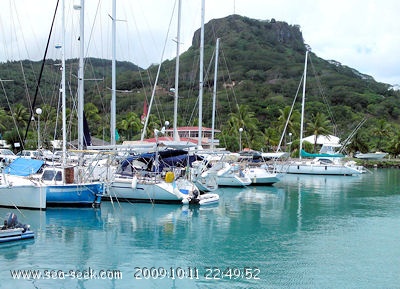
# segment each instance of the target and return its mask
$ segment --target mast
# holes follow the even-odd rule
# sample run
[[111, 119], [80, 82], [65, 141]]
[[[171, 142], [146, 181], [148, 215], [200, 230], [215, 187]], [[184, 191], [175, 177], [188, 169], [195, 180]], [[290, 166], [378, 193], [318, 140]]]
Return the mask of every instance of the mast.
[[301, 153], [303, 141], [303, 135], [304, 117], [305, 98], [306, 86], [306, 79], [307, 67], [308, 49], [306, 52], [304, 68], [303, 79], [303, 89], [302, 93], [303, 93], [302, 99], [301, 118], [300, 137], [300, 144], [299, 157], [301, 160]]
[[179, 0], [178, 3], [178, 23], [176, 44], [176, 55], [175, 84], [174, 105], [174, 110], [173, 131], [173, 137], [174, 141], [179, 141], [179, 135], [177, 129], [177, 120], [178, 108], [179, 86], [179, 69], [180, 39], [181, 14], [181, 0]]
[[110, 119], [111, 121], [110, 125], [111, 145], [115, 147], [116, 139], [116, 85], [116, 0], [113, 0], [112, 9], [112, 87], [111, 108], [111, 112], [110, 110], [111, 115]]
[[84, 59], [83, 61], [84, 55], [84, 0], [81, 0], [79, 10], [80, 8], [80, 35], [79, 39], [80, 43], [79, 66], [78, 73], [78, 150], [82, 150], [84, 146], [83, 145], [84, 138], [83, 121], [84, 99]]
[[198, 145], [200, 148], [202, 141], [202, 125], [203, 93], [203, 73], [204, 43], [204, 32], [205, 4], [205, 0], [202, 0], [201, 17], [201, 23], [200, 44], [200, 61], [199, 82], [199, 114], [198, 135]]
[[217, 78], [218, 64], [219, 50], [219, 46], [220, 38], [217, 38], [216, 43], [215, 63], [214, 79], [213, 96], [212, 116], [212, 122], [211, 141], [211, 148], [214, 149], [214, 137], [215, 119], [215, 112], [216, 104], [217, 84]]
[[61, 47], [62, 57], [62, 78], [61, 82], [62, 104], [62, 140], [63, 138], [62, 145], [62, 163], [64, 167], [66, 164], [66, 144], [67, 140], [66, 133], [66, 97], [65, 76], [65, 0], [63, 0], [62, 3], [62, 43]]

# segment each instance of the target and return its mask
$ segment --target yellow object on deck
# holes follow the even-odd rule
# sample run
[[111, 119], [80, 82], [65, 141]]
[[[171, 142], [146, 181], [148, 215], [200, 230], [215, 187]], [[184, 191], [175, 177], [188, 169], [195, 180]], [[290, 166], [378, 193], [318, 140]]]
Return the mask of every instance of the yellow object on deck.
[[174, 173], [170, 171], [166, 173], [165, 180], [167, 183], [170, 183], [174, 181]]

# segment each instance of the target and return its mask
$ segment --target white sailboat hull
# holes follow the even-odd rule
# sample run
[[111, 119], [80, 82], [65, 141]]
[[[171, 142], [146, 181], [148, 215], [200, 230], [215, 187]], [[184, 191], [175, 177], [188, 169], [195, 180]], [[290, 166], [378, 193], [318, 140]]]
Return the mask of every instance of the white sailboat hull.
[[252, 168], [247, 168], [243, 171], [244, 175], [250, 179], [251, 180], [251, 184], [256, 185], [271, 185], [279, 181], [282, 175], [283, 174], [269, 172], [265, 169], [261, 167], [250, 167]]
[[217, 180], [219, 186], [226, 186], [241, 187], [249, 185], [252, 183], [250, 178], [246, 177], [241, 177], [234, 175], [222, 175], [224, 176], [219, 176]]
[[302, 174], [325, 175], [355, 175], [363, 173], [361, 169], [357, 167], [348, 166], [344, 165], [326, 164], [307, 162], [298, 162], [289, 164], [287, 169], [287, 173], [292, 174]]
[[23, 177], [8, 175], [2, 175], [0, 187], [0, 207], [6, 207], [24, 209], [46, 209], [46, 193], [42, 187]]
[[150, 179], [146, 180], [138, 180], [135, 178], [119, 178], [117, 177], [111, 184], [108, 192], [105, 197], [109, 199], [113, 199], [131, 201], [165, 203], [182, 203], [182, 200], [188, 197], [189, 193], [197, 188], [189, 183], [186, 185], [182, 183], [178, 185], [175, 181], [170, 183], [163, 181], [159, 181]]

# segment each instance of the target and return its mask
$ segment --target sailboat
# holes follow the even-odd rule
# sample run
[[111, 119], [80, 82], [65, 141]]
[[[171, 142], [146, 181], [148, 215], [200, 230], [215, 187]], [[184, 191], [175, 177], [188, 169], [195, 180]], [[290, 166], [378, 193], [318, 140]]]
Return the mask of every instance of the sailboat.
[[[180, 21], [178, 24], [176, 71], [174, 114], [174, 138], [173, 142], [160, 142], [159, 137], [165, 134], [165, 129], [170, 123], [166, 122], [164, 127], [160, 130], [154, 129], [155, 144], [145, 153], [139, 153], [134, 156], [130, 156], [121, 162], [110, 183], [108, 184], [105, 199], [140, 202], [163, 203], [197, 204], [204, 205], [214, 203], [220, 198], [211, 198], [211, 194], [206, 197], [201, 195], [197, 187], [189, 178], [187, 173], [193, 156], [189, 156], [188, 152], [177, 148], [184, 148], [188, 149], [190, 145], [179, 141], [179, 136], [176, 129], [177, 119], [178, 81], [179, 65], [179, 48], [180, 42], [179, 38]], [[181, 1], [179, 1], [178, 14], [178, 20], [180, 20]], [[148, 114], [145, 119], [145, 127], [146, 127], [148, 119]], [[150, 113], [152, 101], [151, 102], [147, 114]], [[143, 129], [142, 140], [146, 129]]]
[[[66, 161], [67, 157], [66, 144], [67, 140], [66, 133], [66, 98], [65, 75], [65, 29], [64, 0], [62, 6], [62, 22], [63, 44], [55, 48], [61, 48], [62, 60], [62, 78], [60, 91], [62, 95], [62, 133], [63, 137], [62, 146], [62, 164], [59, 166], [49, 166], [44, 168], [39, 178], [40, 183], [45, 189], [47, 206], [69, 206], [88, 207], [92, 206], [97, 207], [100, 205], [101, 199], [104, 189], [104, 182], [99, 182], [89, 181], [84, 178], [85, 172], [89, 168], [81, 167], [74, 165], [68, 165]], [[78, 119], [78, 122], [83, 122], [83, 119]]]
[[[306, 52], [304, 68], [303, 81], [302, 109], [301, 112], [300, 141], [300, 161], [297, 161], [289, 163], [286, 172], [290, 174], [304, 174], [327, 175], [339, 175], [348, 176], [361, 174], [365, 171], [364, 167], [356, 165], [354, 161], [343, 162], [343, 155], [335, 153], [332, 149], [332, 146], [323, 146], [322, 149], [321, 154], [312, 154], [308, 153], [303, 150], [303, 143], [304, 141], [303, 136], [305, 101], [306, 84], [308, 49]], [[302, 160], [302, 157], [311, 157], [312, 159], [306, 161]], [[319, 136], [313, 136], [316, 138]]]
[[[179, 204], [192, 203], [196, 203], [196, 197], [200, 194], [196, 186], [184, 176], [187, 167], [186, 161], [189, 157], [186, 151], [173, 149], [157, 150], [153, 152], [144, 153], [126, 158], [120, 165], [114, 175], [114, 177], [107, 191], [106, 199], [114, 199], [120, 201], [144, 202], [159, 203], [174, 203]], [[179, 162], [182, 166], [177, 166]]]
[[[216, 42], [215, 66], [213, 98], [212, 127], [212, 151], [199, 151], [199, 153], [204, 159], [206, 163], [201, 166], [196, 168], [197, 172], [195, 178], [198, 185], [203, 186], [209, 183], [214, 190], [220, 186], [225, 186], [242, 187], [251, 184], [251, 180], [243, 174], [241, 167], [233, 164], [231, 158], [235, 156], [229, 152], [222, 153], [222, 155], [216, 152], [214, 146], [214, 133], [215, 117], [216, 95], [217, 81], [218, 61], [219, 43], [220, 39], [218, 38]], [[200, 41], [200, 62], [199, 85], [199, 121], [198, 146], [200, 149], [202, 142], [202, 119], [203, 85], [203, 69], [204, 47], [204, 0], [202, 2], [202, 9]], [[212, 166], [211, 167], [207, 169], [208, 166]]]

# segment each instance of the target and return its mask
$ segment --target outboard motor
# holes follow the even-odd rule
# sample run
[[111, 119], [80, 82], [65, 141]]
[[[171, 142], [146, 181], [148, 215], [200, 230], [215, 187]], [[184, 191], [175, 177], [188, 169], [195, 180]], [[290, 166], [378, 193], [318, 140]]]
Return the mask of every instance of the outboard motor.
[[7, 220], [8, 228], [15, 228], [17, 226], [18, 222], [17, 215], [13, 213], [8, 213], [7, 216]]
[[198, 190], [194, 190], [193, 193], [193, 195], [189, 202], [191, 204], [199, 204], [200, 200], [199, 199], [199, 194]]
[[13, 213], [8, 213], [7, 216], [7, 228], [12, 229], [18, 228], [22, 228], [23, 229], [23, 233], [30, 229], [30, 225], [24, 224], [19, 223], [18, 220], [17, 215]]
[[199, 204], [200, 200], [197, 198], [192, 198], [189, 200], [189, 204], [194, 205], [195, 205]]

